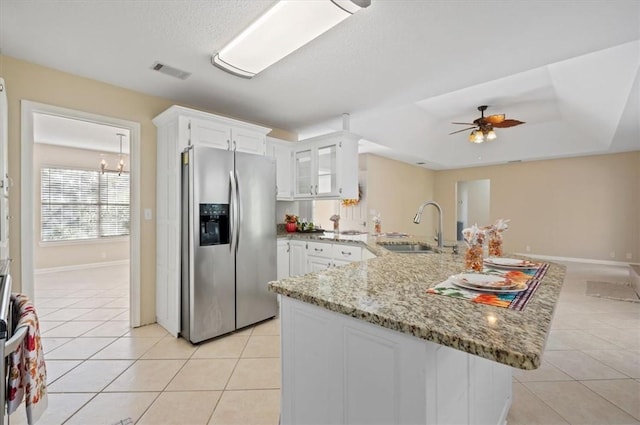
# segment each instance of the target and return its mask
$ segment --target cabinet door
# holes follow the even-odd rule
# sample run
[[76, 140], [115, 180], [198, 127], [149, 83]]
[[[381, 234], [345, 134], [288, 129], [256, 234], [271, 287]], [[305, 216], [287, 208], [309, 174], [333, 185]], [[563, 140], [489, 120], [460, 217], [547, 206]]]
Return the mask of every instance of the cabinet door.
[[8, 116], [7, 97], [3, 79], [0, 77], [0, 261], [9, 258], [9, 234], [8, 236], [9, 224], [8, 193], [9, 186], [8, 169], [8, 126]]
[[358, 199], [358, 174], [359, 170], [358, 157], [358, 141], [345, 138], [338, 143], [337, 166], [337, 191], [341, 199]]
[[293, 195], [292, 190], [292, 175], [291, 171], [292, 165], [292, 149], [286, 146], [277, 144], [274, 147], [274, 156], [276, 160], [276, 164], [277, 196], [277, 200], [291, 200]]
[[313, 195], [316, 184], [313, 173], [313, 148], [302, 150], [298, 150], [294, 152], [294, 197], [309, 197]]
[[314, 170], [316, 174], [316, 185], [314, 189], [315, 196], [339, 196], [337, 182], [337, 163], [338, 145], [336, 144], [319, 145], [315, 150], [316, 158], [316, 169]]
[[277, 279], [280, 280], [289, 277], [290, 261], [290, 242], [287, 240], [277, 240]]
[[310, 273], [317, 272], [321, 271], [326, 270], [332, 266], [332, 260], [327, 258], [321, 257], [311, 256], [311, 255], [307, 257], [307, 265], [308, 263], [307, 272]]
[[302, 241], [290, 241], [290, 269], [289, 269], [291, 278], [292, 277], [306, 274], [307, 253], [306, 248], [306, 243]]
[[228, 150], [231, 145], [231, 130], [229, 126], [222, 125], [218, 123], [193, 118], [190, 123], [190, 131], [191, 143], [196, 146], [206, 146], [215, 148]]
[[351, 264], [351, 261], [335, 260], [333, 260], [333, 265], [336, 267], [340, 267], [349, 264]]
[[261, 155], [265, 155], [266, 151], [266, 136], [260, 133], [244, 129], [231, 128], [232, 142], [232, 147], [235, 151]]

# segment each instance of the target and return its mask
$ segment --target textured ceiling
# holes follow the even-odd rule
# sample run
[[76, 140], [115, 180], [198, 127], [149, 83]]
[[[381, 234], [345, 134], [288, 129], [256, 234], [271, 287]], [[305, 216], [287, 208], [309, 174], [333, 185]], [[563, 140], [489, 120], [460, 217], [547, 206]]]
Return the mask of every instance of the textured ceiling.
[[[269, 126], [297, 132], [303, 137], [342, 129], [341, 113], [351, 114], [351, 130], [365, 137], [369, 150], [410, 162], [422, 161], [435, 170], [504, 162], [633, 150], [640, 149], [639, 101], [640, 33], [640, 2], [635, 0], [537, 1], [457, 1], [379, 0], [250, 80], [229, 75], [209, 64], [211, 55], [274, 3], [270, 0], [177, 0], [135, 1], [0, 0], [0, 47], [5, 55]], [[480, 103], [490, 105], [489, 113], [504, 113], [528, 124], [498, 131], [498, 140], [474, 146], [466, 141], [467, 134], [447, 135], [460, 128], [449, 123], [476, 119]], [[192, 73], [185, 82], [149, 70], [155, 60]]]

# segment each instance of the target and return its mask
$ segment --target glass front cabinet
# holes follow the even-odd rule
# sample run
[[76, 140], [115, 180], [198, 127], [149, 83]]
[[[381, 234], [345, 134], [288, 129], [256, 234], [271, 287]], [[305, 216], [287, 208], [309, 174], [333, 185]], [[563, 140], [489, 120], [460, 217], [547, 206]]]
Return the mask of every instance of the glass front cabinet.
[[295, 190], [294, 197], [304, 199], [322, 198], [333, 199], [358, 198], [358, 143], [359, 136], [343, 131], [310, 139], [299, 142], [300, 146], [294, 152], [294, 184]]

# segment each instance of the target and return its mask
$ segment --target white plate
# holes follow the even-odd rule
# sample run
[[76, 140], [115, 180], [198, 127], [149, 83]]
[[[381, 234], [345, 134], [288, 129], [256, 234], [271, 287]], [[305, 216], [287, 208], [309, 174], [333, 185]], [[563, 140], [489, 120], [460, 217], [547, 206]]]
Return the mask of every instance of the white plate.
[[459, 283], [479, 289], [495, 289], [504, 290], [513, 288], [516, 284], [502, 276], [474, 273], [460, 273], [462, 274], [455, 275], [450, 278], [455, 284]]
[[522, 269], [535, 269], [539, 268], [542, 264], [536, 262], [532, 262], [528, 260], [500, 257], [491, 257], [483, 259], [485, 263], [493, 266], [505, 268]]
[[502, 289], [480, 288], [471, 285], [467, 285], [463, 283], [457, 282], [453, 280], [450, 281], [455, 285], [467, 289], [480, 292], [503, 293], [516, 293], [524, 291], [529, 287], [524, 283], [518, 284], [515, 288], [509, 289]]

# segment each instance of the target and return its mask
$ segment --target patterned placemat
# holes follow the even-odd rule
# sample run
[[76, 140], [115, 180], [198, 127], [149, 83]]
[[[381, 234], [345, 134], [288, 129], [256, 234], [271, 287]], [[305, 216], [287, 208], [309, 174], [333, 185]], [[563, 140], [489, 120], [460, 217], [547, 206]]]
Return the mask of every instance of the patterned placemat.
[[427, 290], [428, 293], [453, 297], [467, 299], [472, 302], [517, 310], [520, 311], [524, 309], [539, 286], [550, 265], [545, 263], [537, 269], [525, 270], [504, 270], [493, 268], [485, 267], [482, 273], [492, 274], [507, 277], [513, 281], [526, 283], [528, 287], [526, 290], [518, 293], [498, 293], [478, 291], [462, 288], [455, 285], [448, 279]]

